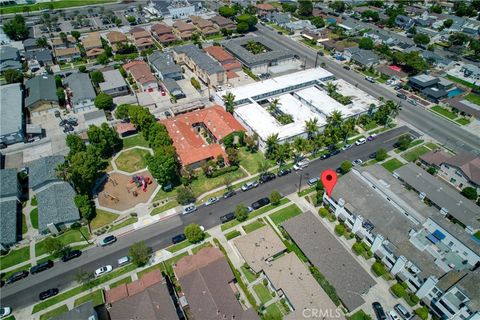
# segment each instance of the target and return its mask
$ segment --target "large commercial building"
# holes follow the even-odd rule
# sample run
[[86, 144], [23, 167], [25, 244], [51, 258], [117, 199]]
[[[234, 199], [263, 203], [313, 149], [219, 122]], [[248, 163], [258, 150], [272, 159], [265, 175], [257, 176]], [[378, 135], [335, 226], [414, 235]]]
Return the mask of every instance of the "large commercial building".
[[[235, 96], [234, 104], [235, 108], [234, 115], [248, 130], [251, 134], [256, 133], [259, 138], [259, 145], [262, 150], [266, 147], [265, 142], [269, 136], [277, 134], [280, 143], [288, 142], [299, 136], [306, 137], [305, 121], [316, 118], [320, 129], [327, 124], [327, 118], [334, 111], [340, 111], [343, 118], [356, 117], [369, 111], [372, 105], [377, 106], [381, 103], [376, 99], [343, 80], [334, 80], [333, 74], [322, 68], [315, 68], [302, 71], [227, 90]], [[337, 92], [351, 98], [351, 102], [345, 105], [338, 102], [327, 94], [325, 87], [328, 81], [333, 81], [337, 88]], [[218, 103], [223, 104], [222, 98], [228, 91], [216, 92], [215, 99]], [[269, 110], [269, 105], [274, 99], [279, 99], [275, 113]], [[292, 119], [289, 123], [279, 121], [280, 117], [286, 114]]]

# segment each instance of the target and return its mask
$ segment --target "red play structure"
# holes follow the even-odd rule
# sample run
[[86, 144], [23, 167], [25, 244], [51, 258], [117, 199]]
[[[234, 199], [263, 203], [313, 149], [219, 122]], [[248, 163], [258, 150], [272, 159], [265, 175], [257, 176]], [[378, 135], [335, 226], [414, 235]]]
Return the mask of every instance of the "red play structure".
[[148, 176], [132, 176], [130, 183], [135, 183], [135, 185], [139, 188], [141, 187], [144, 192], [148, 191], [147, 190], [147, 185], [152, 183], [152, 181], [150, 177]]

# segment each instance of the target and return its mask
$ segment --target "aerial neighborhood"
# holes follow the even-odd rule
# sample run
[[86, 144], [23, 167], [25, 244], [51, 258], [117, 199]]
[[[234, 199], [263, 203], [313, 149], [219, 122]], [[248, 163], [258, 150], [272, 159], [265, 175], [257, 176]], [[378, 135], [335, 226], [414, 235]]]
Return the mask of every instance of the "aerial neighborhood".
[[252, 319], [445, 320], [480, 320], [480, 1], [418, 1], [202, 0], [92, 0], [86, 1], [0, 0], [0, 319], [175, 320]]

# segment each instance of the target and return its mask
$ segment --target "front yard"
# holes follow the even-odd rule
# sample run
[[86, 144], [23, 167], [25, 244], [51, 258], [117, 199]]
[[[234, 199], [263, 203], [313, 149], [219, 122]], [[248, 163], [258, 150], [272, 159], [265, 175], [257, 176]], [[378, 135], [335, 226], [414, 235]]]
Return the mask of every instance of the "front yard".
[[[85, 240], [82, 235], [82, 234], [89, 239], [90, 235], [86, 226], [84, 226], [79, 230], [69, 230], [57, 237], [55, 237], [59, 240], [66, 246], [72, 243], [78, 242], [85, 241]], [[41, 256], [41, 255], [49, 253], [45, 245], [45, 240], [38, 242], [35, 245], [35, 252], [36, 256]]]
[[[254, 174], [259, 173], [259, 162], [264, 161], [265, 161], [265, 157], [263, 153], [259, 151], [252, 153], [246, 150], [246, 148], [240, 148], [239, 153], [240, 165], [251, 174], [253, 175]], [[273, 161], [268, 161], [270, 165], [271, 166], [275, 165]]]
[[430, 149], [423, 145], [415, 148], [410, 151], [404, 153], [402, 156], [404, 159], [410, 162], [414, 162], [415, 161], [421, 156], [431, 151]]
[[383, 163], [382, 166], [387, 170], [392, 173], [403, 165], [404, 164], [397, 159], [393, 158]]
[[276, 212], [269, 215], [272, 221], [277, 225], [279, 225], [285, 221], [293, 217], [302, 213], [302, 212], [299, 207], [295, 204], [291, 204], [291, 205]]
[[8, 254], [0, 257], [0, 270], [2, 270], [10, 267], [20, 263], [26, 261], [30, 258], [30, 254], [29, 247], [24, 247], [22, 248], [10, 251]]

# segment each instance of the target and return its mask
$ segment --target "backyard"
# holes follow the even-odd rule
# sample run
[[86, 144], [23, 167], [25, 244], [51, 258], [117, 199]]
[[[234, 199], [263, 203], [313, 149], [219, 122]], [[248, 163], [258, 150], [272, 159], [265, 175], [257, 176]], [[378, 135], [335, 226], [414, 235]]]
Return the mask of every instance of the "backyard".
[[393, 172], [402, 166], [404, 164], [397, 159], [394, 158], [387, 161], [382, 164], [383, 167], [390, 172]]
[[123, 151], [115, 160], [118, 169], [127, 172], [131, 173], [143, 169], [147, 166], [146, 161], [146, 156], [150, 154], [150, 151], [138, 148], [134, 148], [129, 150]]
[[467, 95], [466, 94], [465, 98], [467, 101], [471, 101], [470, 102], [480, 106], [480, 95], [475, 94], [471, 93]]
[[262, 304], [264, 304], [271, 300], [272, 298], [272, 296], [267, 287], [261, 283], [254, 285], [253, 288], [255, 292], [259, 298]]

